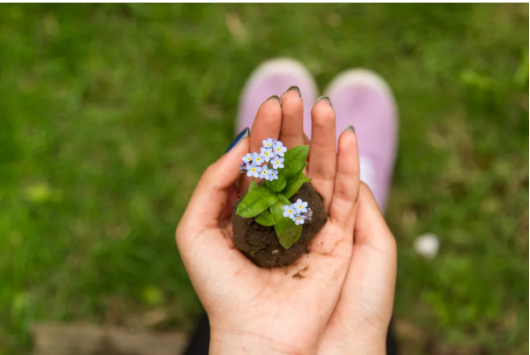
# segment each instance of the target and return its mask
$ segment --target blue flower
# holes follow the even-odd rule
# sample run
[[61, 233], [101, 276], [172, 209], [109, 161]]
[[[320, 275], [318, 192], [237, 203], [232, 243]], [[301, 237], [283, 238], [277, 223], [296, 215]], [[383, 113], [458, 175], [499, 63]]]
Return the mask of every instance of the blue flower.
[[293, 222], [294, 221], [296, 225], [304, 224], [306, 217], [302, 215], [297, 215], [293, 218]]
[[274, 157], [274, 153], [273, 153], [272, 149], [264, 148], [262, 146], [261, 150], [261, 154], [260, 154], [266, 162], [268, 162]]
[[263, 156], [262, 155], [257, 153], [253, 153], [252, 156], [252, 160], [254, 164], [258, 166], [262, 164], [264, 160]]
[[275, 157], [271, 162], [272, 167], [276, 169], [283, 168], [284, 168], [284, 163], [283, 165], [284, 159], [284, 158], [279, 157]]
[[260, 178], [262, 178], [266, 180], [270, 180], [270, 171], [267, 167], [263, 167], [261, 170], [260, 174]]
[[270, 175], [270, 181], [272, 181], [278, 179], [278, 171], [273, 169], [271, 169], [270, 171], [269, 169]]
[[295, 210], [293, 206], [291, 205], [284, 205], [283, 208], [284, 211], [283, 214], [284, 217], [288, 217], [292, 219], [294, 218]]
[[251, 165], [247, 165], [246, 169], [247, 171], [247, 176], [249, 177], [254, 176], [252, 177], [258, 178], [262, 169], [262, 168], [256, 165], [257, 164], [253, 164]]
[[283, 157], [285, 152], [287, 151], [287, 148], [282, 145], [284, 144], [280, 141], [275, 141], [273, 149], [275, 154]]
[[252, 161], [252, 155], [249, 153], [246, 154], [246, 155], [242, 157], [242, 161], [246, 164], [250, 164]]
[[307, 212], [307, 210], [308, 202], [304, 202], [300, 199], [298, 199], [293, 205], [298, 213], [303, 213]]
[[268, 148], [272, 149], [276, 141], [272, 138], [268, 138], [268, 139], [262, 141], [263, 145], [264, 148]]

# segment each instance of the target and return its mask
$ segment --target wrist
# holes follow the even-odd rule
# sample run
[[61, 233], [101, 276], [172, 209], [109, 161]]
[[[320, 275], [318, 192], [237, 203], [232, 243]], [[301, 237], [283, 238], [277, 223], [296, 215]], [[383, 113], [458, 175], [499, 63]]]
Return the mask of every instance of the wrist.
[[307, 349], [304, 344], [300, 343], [298, 347], [265, 336], [249, 333], [229, 332], [211, 328], [209, 355], [241, 355], [245, 354], [260, 355], [307, 355], [316, 354], [316, 349]]
[[362, 336], [364, 337], [352, 336], [342, 336], [341, 338], [329, 339], [324, 343], [321, 344], [318, 353], [320, 355], [358, 354], [369, 355], [386, 355], [386, 337], [370, 337]]

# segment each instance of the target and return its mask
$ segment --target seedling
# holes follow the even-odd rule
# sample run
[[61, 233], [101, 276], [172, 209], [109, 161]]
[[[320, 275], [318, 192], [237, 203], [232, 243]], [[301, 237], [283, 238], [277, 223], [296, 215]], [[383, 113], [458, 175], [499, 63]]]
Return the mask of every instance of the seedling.
[[273, 226], [279, 241], [283, 248], [288, 249], [300, 238], [304, 222], [311, 220], [312, 212], [307, 203], [298, 198], [294, 204], [289, 200], [301, 187], [305, 183], [310, 181], [303, 172], [307, 164], [306, 162], [310, 146], [298, 146], [288, 150], [284, 147], [282, 142], [270, 138], [264, 140], [260, 153], [248, 153], [242, 158], [243, 162], [240, 166], [240, 172], [245, 173], [250, 177], [264, 179], [264, 184], [259, 184], [253, 179], [246, 195], [239, 204], [236, 213], [244, 218], [254, 218], [255, 222], [265, 226]]

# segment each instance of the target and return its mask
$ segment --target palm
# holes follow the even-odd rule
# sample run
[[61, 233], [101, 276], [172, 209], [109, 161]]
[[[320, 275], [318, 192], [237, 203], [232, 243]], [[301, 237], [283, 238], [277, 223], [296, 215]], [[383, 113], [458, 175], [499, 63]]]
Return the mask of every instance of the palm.
[[[192, 280], [202, 280], [194, 284], [204, 306], [208, 311], [211, 323], [215, 325], [217, 317], [224, 318], [228, 315], [229, 324], [224, 320], [224, 327], [238, 329], [243, 325], [247, 333], [260, 338], [267, 337], [281, 344], [298, 344], [306, 348], [314, 348], [325, 325], [322, 319], [329, 317], [336, 303], [344, 279], [351, 254], [351, 235], [329, 220], [321, 231], [316, 235], [309, 247], [310, 253], [303, 256], [296, 263], [284, 268], [265, 269], [257, 267], [236, 250], [231, 237], [231, 224], [224, 229], [198, 230], [194, 236], [193, 249], [186, 252], [193, 258], [201, 261], [200, 275], [190, 275]], [[304, 327], [296, 326], [304, 323]]]

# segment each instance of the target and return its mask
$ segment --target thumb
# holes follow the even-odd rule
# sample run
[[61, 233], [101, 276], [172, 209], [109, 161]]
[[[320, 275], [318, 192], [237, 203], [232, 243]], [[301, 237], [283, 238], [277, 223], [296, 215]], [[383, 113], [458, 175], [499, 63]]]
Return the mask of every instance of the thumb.
[[219, 228], [219, 219], [227, 201], [230, 187], [233, 185], [240, 175], [239, 166], [242, 161], [240, 158], [249, 152], [249, 130], [247, 128], [237, 136], [227, 152], [213, 164], [209, 166], [203, 174], [197, 185], [182, 219], [180, 223], [195, 228], [199, 228], [203, 230], [215, 228]]

